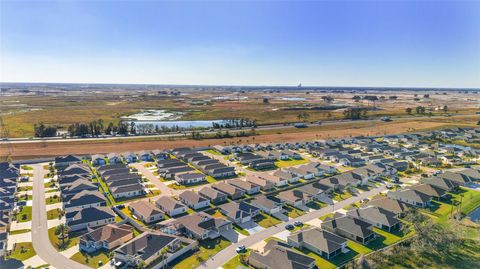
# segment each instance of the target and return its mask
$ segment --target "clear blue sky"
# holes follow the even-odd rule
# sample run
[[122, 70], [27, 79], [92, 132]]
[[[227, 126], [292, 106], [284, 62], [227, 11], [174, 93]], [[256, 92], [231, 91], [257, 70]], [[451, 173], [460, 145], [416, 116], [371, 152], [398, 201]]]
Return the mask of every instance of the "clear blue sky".
[[289, 85], [368, 86], [480, 87], [480, 1], [305, 1], [253, 1], [227, 2], [181, 1], [171, 2], [149, 1], [0, 1], [0, 82], [75, 82], [184, 84]]

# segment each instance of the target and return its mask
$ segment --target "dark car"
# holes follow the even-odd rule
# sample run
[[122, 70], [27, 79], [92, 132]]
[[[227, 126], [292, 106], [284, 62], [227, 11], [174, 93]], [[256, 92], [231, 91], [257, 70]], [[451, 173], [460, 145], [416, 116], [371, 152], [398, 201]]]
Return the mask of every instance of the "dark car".
[[285, 227], [285, 229], [289, 230], [293, 230], [295, 227], [291, 224], [287, 224]]

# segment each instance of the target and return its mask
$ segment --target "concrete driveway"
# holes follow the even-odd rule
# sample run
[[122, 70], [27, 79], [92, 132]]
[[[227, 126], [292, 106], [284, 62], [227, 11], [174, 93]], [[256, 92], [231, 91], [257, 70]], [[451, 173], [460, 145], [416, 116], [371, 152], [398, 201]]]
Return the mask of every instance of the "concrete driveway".
[[219, 234], [221, 234], [224, 238], [233, 243], [236, 243], [246, 237], [245, 235], [240, 234], [234, 230], [232, 229], [230, 230], [225, 231]]
[[239, 225], [240, 227], [244, 229], [251, 235], [252, 235], [265, 229], [254, 222], [252, 221], [247, 223]]

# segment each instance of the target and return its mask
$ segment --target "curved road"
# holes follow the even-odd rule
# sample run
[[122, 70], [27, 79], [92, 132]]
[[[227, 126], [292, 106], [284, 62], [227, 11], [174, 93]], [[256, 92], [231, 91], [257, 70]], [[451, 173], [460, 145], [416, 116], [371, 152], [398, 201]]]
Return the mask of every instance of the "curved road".
[[33, 192], [32, 225], [32, 239], [33, 247], [39, 257], [47, 263], [58, 269], [91, 269], [91, 268], [69, 259], [57, 251], [50, 242], [48, 235], [47, 219], [45, 198], [44, 181], [44, 176], [46, 173], [41, 164], [35, 164], [33, 167]]
[[216, 254], [216, 255], [206, 261], [200, 266], [197, 268], [205, 268], [212, 269], [221, 267], [224, 264], [237, 255], [236, 250], [237, 246], [243, 245], [248, 248], [265, 239], [285, 230], [285, 226], [288, 224], [292, 224], [296, 221], [305, 222], [315, 219], [351, 204], [379, 193], [385, 190], [385, 186], [381, 186], [368, 191], [361, 193], [357, 196], [353, 196], [347, 199], [326, 207], [310, 212], [306, 214], [282, 223], [276, 226], [273, 226], [255, 234], [249, 236], [236, 243], [230, 245]]

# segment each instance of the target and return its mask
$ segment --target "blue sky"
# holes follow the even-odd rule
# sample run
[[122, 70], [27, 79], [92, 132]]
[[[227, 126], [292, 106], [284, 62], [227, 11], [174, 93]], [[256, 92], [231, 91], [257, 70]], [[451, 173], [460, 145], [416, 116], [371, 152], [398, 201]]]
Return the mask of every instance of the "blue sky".
[[0, 1], [0, 82], [69, 82], [246, 85], [280, 85], [371, 86], [466, 87], [480, 87], [480, 1], [280, 1], [245, 1], [233, 2], [177, 1], [173, 2], [149, 1]]

